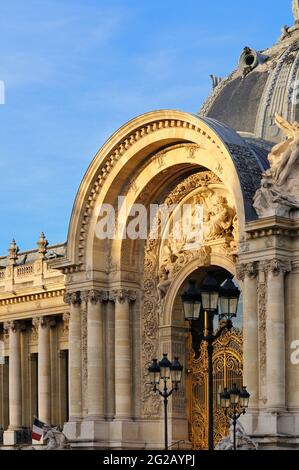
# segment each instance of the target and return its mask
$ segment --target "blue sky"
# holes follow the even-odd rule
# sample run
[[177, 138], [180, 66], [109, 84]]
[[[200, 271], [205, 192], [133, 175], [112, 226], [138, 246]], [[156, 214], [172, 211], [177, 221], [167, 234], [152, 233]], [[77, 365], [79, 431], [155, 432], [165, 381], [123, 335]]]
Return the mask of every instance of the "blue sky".
[[292, 24], [291, 0], [253, 0], [247, 1], [225, 0], [170, 0], [25, 0], [0, 0], [0, 80], [4, 81], [6, 90], [6, 103], [0, 107], [0, 254], [4, 255], [13, 236], [22, 250], [34, 248], [40, 232], [44, 231], [51, 244], [65, 241], [72, 207], [77, 190], [88, 164], [110, 134], [127, 121], [139, 114], [156, 109], [175, 109], [196, 112], [211, 89], [210, 73], [224, 77], [233, 69], [244, 46], [262, 49], [276, 42], [282, 25]]

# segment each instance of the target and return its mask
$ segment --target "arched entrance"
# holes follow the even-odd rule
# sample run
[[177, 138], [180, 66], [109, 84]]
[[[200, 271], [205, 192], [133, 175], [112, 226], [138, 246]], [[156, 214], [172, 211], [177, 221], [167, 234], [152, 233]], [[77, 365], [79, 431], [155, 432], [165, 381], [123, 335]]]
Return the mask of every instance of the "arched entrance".
[[[104, 327], [98, 334], [104, 334], [105, 340], [101, 347], [101, 354], [107, 363], [97, 416], [112, 416], [113, 422], [105, 427], [117, 430], [117, 447], [133, 446], [132, 442], [127, 442], [127, 436], [133, 436], [126, 429], [134, 430], [134, 445], [144, 445], [151, 448], [160, 446], [163, 427], [160, 398], [152, 393], [148, 385], [147, 368], [152, 359], [165, 352], [183, 357], [186, 371], [188, 367], [186, 341], [189, 328], [174, 317], [174, 301], [183, 282], [196, 269], [217, 266], [235, 274], [238, 243], [244, 235], [245, 221], [254, 217], [250, 202], [258, 183], [259, 165], [255, 155], [235, 132], [216, 122], [174, 111], [163, 111], [141, 116], [120, 129], [102, 148], [90, 166], [80, 187], [71, 219], [67, 249], [67, 267], [65, 260], [63, 266], [67, 274], [67, 289], [73, 293], [80, 289], [88, 292], [86, 317], [81, 326], [82, 350], [82, 381], [76, 380], [82, 391], [82, 414], [89, 407], [86, 398], [93, 385], [89, 379], [88, 364], [95, 364], [87, 339], [92, 331], [92, 317], [96, 301], [94, 291], [100, 290], [101, 301], [105, 303], [101, 311]], [[140, 203], [148, 212], [151, 204], [177, 205], [200, 204], [204, 209], [204, 240], [199, 246], [185, 250], [178, 241], [161, 237], [154, 239], [101, 239], [96, 235], [100, 207], [104, 204], [111, 204], [118, 218], [118, 198], [121, 194], [128, 207]], [[170, 438], [172, 442], [189, 438], [185, 382], [184, 387], [174, 400], [169, 414], [171, 423]], [[81, 427], [95, 441], [99, 431], [89, 430], [84, 422]], [[243, 163], [246, 155], [246, 169]]]

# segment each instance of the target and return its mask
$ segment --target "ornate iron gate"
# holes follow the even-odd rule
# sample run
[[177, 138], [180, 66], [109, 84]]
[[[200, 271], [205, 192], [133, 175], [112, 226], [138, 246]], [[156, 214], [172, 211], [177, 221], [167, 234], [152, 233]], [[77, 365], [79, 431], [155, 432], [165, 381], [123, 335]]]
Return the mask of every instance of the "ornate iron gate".
[[[224, 437], [228, 435], [229, 426], [229, 422], [221, 408], [219, 396], [224, 387], [231, 387], [235, 382], [239, 388], [242, 386], [243, 366], [242, 351], [243, 342], [242, 333], [234, 328], [231, 332], [227, 332], [218, 339], [214, 344], [213, 367], [213, 373], [214, 425], [214, 441], [215, 445]], [[201, 354], [199, 359], [195, 359], [192, 349], [190, 337], [188, 341], [189, 355], [189, 381], [188, 392], [189, 428], [190, 440], [194, 449], [203, 450], [208, 449], [208, 377], [207, 370], [208, 364], [207, 357], [206, 344], [201, 344]]]

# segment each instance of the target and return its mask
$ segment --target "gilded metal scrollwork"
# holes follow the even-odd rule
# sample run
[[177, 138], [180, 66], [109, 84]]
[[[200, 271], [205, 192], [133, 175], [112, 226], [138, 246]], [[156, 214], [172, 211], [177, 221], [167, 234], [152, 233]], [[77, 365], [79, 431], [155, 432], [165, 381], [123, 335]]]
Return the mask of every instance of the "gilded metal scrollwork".
[[[242, 332], [234, 328], [231, 332], [226, 332], [214, 343], [213, 369], [214, 381], [213, 391], [214, 401], [214, 441], [215, 445], [229, 433], [229, 422], [220, 406], [219, 399], [219, 395], [225, 386], [230, 388], [234, 382], [240, 387], [242, 386], [243, 366], [242, 348], [243, 344]], [[189, 383], [188, 391], [189, 413], [189, 424], [190, 440], [194, 449], [199, 450], [206, 450], [208, 447], [208, 393], [207, 378], [208, 363], [206, 346], [205, 342], [201, 344], [201, 354], [199, 359], [195, 359], [193, 350], [191, 344], [191, 338], [188, 339]]]

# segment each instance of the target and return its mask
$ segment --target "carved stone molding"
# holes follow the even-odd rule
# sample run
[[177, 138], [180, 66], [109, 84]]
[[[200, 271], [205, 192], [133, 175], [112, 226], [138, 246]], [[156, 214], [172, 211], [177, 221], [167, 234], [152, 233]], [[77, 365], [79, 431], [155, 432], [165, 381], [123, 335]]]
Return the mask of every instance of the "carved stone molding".
[[109, 300], [109, 296], [108, 291], [102, 290], [97, 290], [93, 289], [89, 291], [88, 291], [83, 294], [83, 300], [91, 302], [91, 304], [95, 305], [100, 302], [104, 302]]
[[262, 261], [260, 264], [260, 269], [262, 272], [266, 272], [271, 273], [275, 276], [279, 275], [280, 273], [285, 274], [292, 271], [292, 265], [290, 260], [284, 260], [276, 258], [273, 258], [275, 259]]
[[126, 302], [132, 302], [136, 301], [137, 296], [136, 295], [136, 291], [134, 291], [126, 289], [117, 289], [119, 290], [114, 290], [110, 292], [109, 293], [109, 300], [111, 301], [118, 302], [122, 304]]
[[79, 291], [75, 291], [77, 292], [67, 293], [64, 296], [64, 302], [69, 305], [79, 306], [80, 305], [82, 300], [81, 297], [81, 292]]
[[238, 279], [242, 281], [244, 281], [244, 280], [246, 276], [252, 279], [256, 278], [258, 274], [258, 263], [256, 262], [250, 262], [248, 263], [242, 263], [237, 265], [236, 270], [236, 274]]

